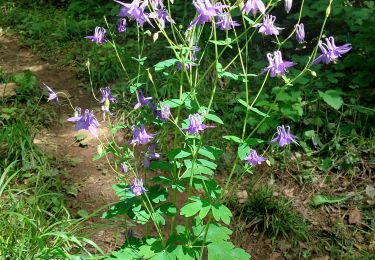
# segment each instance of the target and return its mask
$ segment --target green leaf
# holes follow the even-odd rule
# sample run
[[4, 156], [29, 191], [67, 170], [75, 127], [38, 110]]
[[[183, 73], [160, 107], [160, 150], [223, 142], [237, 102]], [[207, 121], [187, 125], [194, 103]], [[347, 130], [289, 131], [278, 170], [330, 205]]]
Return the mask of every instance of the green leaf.
[[154, 65], [155, 71], [159, 71], [164, 70], [164, 69], [172, 66], [178, 62], [178, 60], [176, 59], [167, 59], [169, 60], [165, 60], [158, 63]]
[[207, 114], [206, 116], [205, 114], [205, 119], [206, 119], [210, 120], [219, 124], [224, 124], [224, 122], [217, 116], [213, 114]]
[[181, 106], [184, 102], [183, 100], [177, 99], [171, 99], [163, 101], [164, 106], [165, 105], [167, 105], [171, 108], [175, 108]]
[[334, 90], [328, 90], [324, 92], [319, 91], [319, 96], [330, 106], [336, 110], [338, 110], [343, 104], [343, 100], [341, 96], [340, 97], [341, 92]]
[[222, 150], [213, 146], [204, 146], [206, 147], [201, 147], [198, 151], [199, 154], [204, 156], [212, 160], [216, 160], [220, 157], [223, 152]]
[[228, 37], [225, 41], [223, 40], [209, 40], [209, 42], [213, 43], [220, 46], [229, 46], [227, 47], [232, 48], [231, 44], [230, 46], [231, 40], [232, 39]]
[[131, 57], [132, 59], [137, 61], [139, 64], [143, 66], [144, 65], [144, 61], [147, 60], [147, 57], [138, 58], [134, 57]]
[[202, 209], [202, 205], [203, 205], [201, 201], [199, 200], [196, 201], [191, 203], [190, 203], [181, 208], [180, 213], [182, 215], [188, 217], [190, 217], [196, 214]]
[[74, 136], [76, 137], [74, 137], [77, 142], [84, 140], [87, 136], [85, 133], [78, 133], [78, 134]]
[[240, 144], [241, 142], [242, 144], [242, 139], [238, 137], [230, 135], [226, 136], [223, 136], [224, 139], [235, 142]]
[[235, 248], [235, 247], [231, 242], [221, 241], [222, 242], [217, 242], [207, 245], [208, 255], [208, 260], [226, 259], [237, 260], [248, 260], [250, 259], [250, 255], [244, 251], [245, 250], [239, 248]]
[[262, 112], [258, 109], [254, 107], [251, 107], [246, 103], [247, 102], [241, 99], [238, 99], [238, 102], [247, 108], [251, 111], [252, 111], [263, 117], [270, 117], [270, 116], [263, 112]]
[[192, 155], [190, 150], [186, 149], [179, 148], [172, 150], [168, 153], [168, 159], [171, 160], [179, 159], [188, 157]]
[[333, 197], [322, 195], [315, 195], [311, 200], [311, 204], [314, 206], [319, 206], [325, 204], [335, 204], [341, 202], [342, 202], [352, 197], [354, 195], [348, 195], [341, 197]]

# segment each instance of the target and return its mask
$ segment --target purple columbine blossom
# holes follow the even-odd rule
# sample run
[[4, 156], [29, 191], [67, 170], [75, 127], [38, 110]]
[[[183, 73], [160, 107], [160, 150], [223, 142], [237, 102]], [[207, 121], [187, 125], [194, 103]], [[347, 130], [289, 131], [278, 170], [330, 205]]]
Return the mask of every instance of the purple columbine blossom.
[[214, 6], [211, 2], [211, 0], [195, 0], [193, 3], [197, 11], [198, 15], [191, 23], [189, 26], [189, 28], [211, 21], [213, 17], [215, 17], [221, 13], [223, 8], [228, 7], [225, 5], [218, 3], [217, 2]]
[[118, 15], [118, 16], [123, 17], [129, 17], [127, 18], [136, 20], [139, 26], [143, 26], [144, 22], [145, 21], [146, 21], [152, 26], [147, 14], [144, 13], [146, 7], [149, 1], [145, 1], [144, 0], [142, 4], [140, 0], [135, 0], [131, 3], [124, 3], [120, 1], [114, 0], [117, 3], [123, 6], [120, 11]]
[[151, 101], [152, 97], [147, 97], [145, 98], [142, 91], [140, 90], [137, 91], [137, 96], [138, 102], [135, 104], [134, 109], [136, 109], [146, 106], [146, 105], [150, 105], [150, 99]]
[[48, 100], [49, 101], [55, 99], [56, 99], [57, 102], [59, 102], [58, 96], [57, 95], [49, 86], [44, 83], [42, 83], [47, 90], [49, 95]]
[[111, 91], [109, 86], [108, 86], [104, 88], [100, 88], [101, 94], [102, 94], [102, 98], [100, 102], [101, 103], [109, 102], [113, 103], [116, 102], [116, 98], [111, 95]]
[[257, 12], [259, 11], [260, 13], [265, 14], [266, 8], [264, 4], [261, 0], [248, 0], [243, 7], [242, 10], [245, 14], [248, 14], [250, 12], [252, 13], [255, 18]]
[[119, 33], [123, 33], [126, 32], [126, 19], [124, 18], [120, 18], [118, 21], [118, 26], [117, 28]]
[[120, 165], [120, 169], [122, 173], [127, 173], [128, 171], [128, 167], [126, 163], [124, 162], [123, 161]]
[[159, 8], [159, 6], [162, 7], [164, 7], [163, 2], [163, 0], [150, 0], [151, 4], [154, 8], [155, 9]]
[[298, 24], [297, 23], [295, 27], [296, 29], [296, 38], [298, 42], [299, 44], [300, 42], [300, 44], [304, 42], [305, 37], [304, 24], [302, 23]]
[[296, 64], [290, 61], [283, 61], [281, 51], [275, 51], [273, 55], [270, 53], [267, 54], [267, 57], [269, 64], [264, 70], [262, 74], [268, 71], [270, 72], [270, 76], [272, 77], [284, 75], [289, 67], [291, 67], [295, 65]]
[[85, 114], [83, 115], [80, 114], [81, 109], [77, 110], [76, 108], [77, 115], [75, 112], [75, 116], [67, 119], [70, 122], [74, 122], [76, 123], [75, 128], [76, 131], [83, 129], [90, 131], [90, 132], [94, 137], [98, 137], [98, 130], [99, 124], [94, 115], [93, 110], [91, 110], [91, 111], [87, 109], [85, 110]]
[[254, 166], [259, 165], [264, 161], [267, 159], [263, 157], [258, 155], [255, 149], [250, 149], [248, 156], [244, 158], [250, 165]]
[[262, 23], [258, 25], [255, 26], [258, 27], [259, 27], [259, 33], [261, 33], [265, 35], [279, 35], [279, 30], [283, 29], [282, 28], [276, 27], [274, 24], [276, 17], [271, 15], [269, 15], [267, 14], [263, 19]]
[[190, 115], [189, 116], [189, 126], [190, 127], [186, 128], [181, 129], [192, 135], [195, 134], [199, 134], [200, 130], [201, 132], [203, 131], [207, 128], [210, 128], [214, 126], [208, 126], [202, 123], [201, 115], [197, 113], [196, 114]]
[[326, 64], [330, 63], [335, 61], [344, 54], [350, 51], [352, 47], [351, 48], [351, 44], [347, 43], [341, 46], [336, 46], [334, 40], [335, 39], [331, 36], [327, 38], [326, 39], [326, 44], [325, 44], [321, 41], [319, 41], [319, 47], [322, 53], [319, 57], [315, 59], [313, 63], [316, 64], [322, 62]]
[[146, 144], [150, 142], [153, 139], [154, 135], [155, 134], [148, 134], [145, 129], [145, 128], [143, 124], [139, 127], [134, 127], [133, 132], [133, 138], [130, 144]]
[[105, 38], [104, 38], [106, 31], [103, 27], [96, 26], [98, 27], [95, 27], [94, 35], [92, 36], [86, 36], [85, 38], [90, 40], [98, 44], [102, 44], [106, 42]]
[[161, 104], [160, 117], [163, 121], [167, 121], [171, 115], [170, 110], [170, 106], [163, 104]]
[[131, 190], [134, 195], [139, 196], [148, 191], [143, 187], [143, 181], [142, 177], [141, 179], [134, 178], [133, 181], [133, 183], [130, 188], [131, 188]]
[[145, 168], [149, 168], [151, 160], [155, 159], [159, 159], [161, 155], [155, 152], [156, 146], [156, 144], [151, 144], [148, 148], [147, 153], [146, 151], [144, 162], [144, 166]]
[[293, 0], [284, 0], [284, 2], [286, 13], [290, 14], [289, 13], [292, 7]]
[[166, 22], [173, 23], [175, 22], [171, 19], [171, 18], [168, 13], [165, 9], [161, 8], [162, 9], [157, 9], [153, 12], [149, 14], [149, 17], [158, 21], [161, 29], [164, 29], [165, 27]]
[[279, 146], [282, 147], [287, 145], [293, 142], [298, 145], [297, 141], [294, 139], [297, 139], [298, 138], [290, 133], [290, 128], [291, 127], [282, 125], [277, 127], [277, 135], [270, 143], [278, 142]]
[[237, 26], [239, 26], [241, 25], [237, 22], [232, 20], [232, 19], [229, 13], [223, 13], [218, 16], [218, 20], [216, 23], [216, 27], [223, 31], [230, 30]]

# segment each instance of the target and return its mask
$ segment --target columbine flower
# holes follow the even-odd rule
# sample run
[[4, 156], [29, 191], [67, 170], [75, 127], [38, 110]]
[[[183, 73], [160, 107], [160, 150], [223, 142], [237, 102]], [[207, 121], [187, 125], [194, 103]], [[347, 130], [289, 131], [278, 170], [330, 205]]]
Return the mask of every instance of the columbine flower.
[[85, 114], [83, 115], [80, 114], [81, 109], [75, 111], [80, 113], [77, 116], [75, 113], [75, 116], [68, 119], [69, 122], [74, 122], [76, 123], [75, 128], [76, 131], [83, 129], [90, 131], [90, 132], [94, 137], [98, 137], [98, 130], [99, 124], [94, 115], [93, 111], [91, 109], [91, 111], [87, 109], [85, 110]]
[[111, 91], [109, 86], [108, 86], [104, 88], [100, 88], [101, 94], [102, 94], [102, 98], [100, 102], [101, 103], [109, 102], [113, 103], [116, 102], [116, 98], [111, 95]]
[[272, 140], [271, 141], [270, 143], [278, 142], [279, 146], [283, 147], [293, 142], [298, 145], [297, 141], [294, 139], [298, 138], [290, 133], [290, 128], [291, 127], [282, 125], [277, 127], [277, 137]]
[[250, 11], [252, 13], [255, 18], [257, 12], [258, 11], [263, 14], [265, 14], [266, 8], [264, 4], [261, 0], [248, 0], [245, 4], [243, 8], [242, 7], [242, 12], [246, 13], [247, 15]]
[[229, 30], [234, 28], [235, 27], [241, 25], [235, 21], [233, 21], [229, 13], [223, 13], [218, 16], [218, 20], [216, 23], [216, 27], [217, 27], [221, 30]]
[[148, 149], [145, 155], [144, 164], [145, 168], [149, 168], [151, 160], [155, 159], [159, 159], [161, 155], [155, 152], [156, 146], [155, 144], [151, 144], [148, 148]]
[[290, 61], [283, 61], [281, 51], [275, 51], [273, 55], [270, 53], [267, 54], [267, 57], [269, 64], [266, 68], [265, 67], [263, 73], [267, 72], [268, 71], [270, 72], [270, 76], [272, 77], [284, 75], [287, 70], [287, 68], [291, 67], [295, 65], [296, 64]]
[[293, 0], [286, 0], [284, 1], [285, 7], [285, 9], [287, 13], [289, 13], [292, 7], [292, 4]]
[[128, 171], [128, 167], [125, 162], [122, 162], [120, 165], [120, 169], [122, 173], [127, 173]]
[[118, 27], [118, 32], [121, 33], [125, 32], [126, 30], [126, 19], [124, 18], [120, 18], [118, 21], [118, 25], [117, 29]]
[[165, 6], [163, 4], [163, 0], [151, 0], [151, 2], [150, 0], [151, 4], [154, 8], [155, 9], [156, 9], [160, 6], [161, 7]]
[[153, 19], [158, 20], [161, 29], [164, 29], [165, 27], [166, 22], [173, 23], [175, 23], [174, 22], [171, 18], [166, 10], [161, 8], [162, 9], [156, 9], [155, 12], [150, 13], [149, 16], [149, 17]]
[[202, 120], [200, 114], [196, 113], [197, 114], [189, 115], [189, 127], [181, 130], [187, 131], [190, 134], [199, 134], [200, 131], [204, 131], [205, 129], [209, 127], [214, 127], [212, 126], [208, 126], [202, 123]]
[[138, 91], [137, 92], [137, 96], [138, 102], [135, 104], [134, 109], [139, 109], [137, 108], [143, 107], [150, 104], [150, 99], [151, 101], [152, 97], [147, 97], [145, 98], [142, 91], [140, 90]]
[[144, 1], [141, 5], [141, 0], [135, 0], [131, 3], [124, 3], [120, 1], [114, 0], [117, 4], [118, 3], [123, 6], [120, 11], [119, 16], [122, 17], [129, 17], [127, 18], [136, 20], [139, 25], [139, 26], [143, 26], [145, 20], [146, 21], [152, 26], [152, 25], [148, 17], [144, 12], [145, 9], [148, 3], [148, 1]]
[[210, 0], [197, 0], [193, 2], [193, 4], [198, 12], [198, 16], [193, 20], [189, 26], [189, 28], [211, 21], [213, 17], [214, 17], [221, 13], [223, 8], [228, 7], [219, 3], [213, 5]]
[[248, 156], [244, 158], [250, 165], [254, 166], [259, 165], [264, 161], [267, 159], [263, 157], [258, 155], [255, 149], [250, 149]]
[[171, 114], [170, 111], [170, 106], [163, 104], [161, 104], [160, 117], [163, 121], [167, 121], [169, 118]]
[[106, 32], [106, 30], [102, 27], [97, 26], [95, 29], [94, 34], [93, 36], [87, 36], [84, 38], [88, 39], [92, 40], [91, 41], [96, 43], [98, 44], [102, 44], [106, 42], [104, 36]]
[[152, 140], [154, 135], [152, 134], [148, 134], [145, 129], [143, 124], [138, 128], [139, 127], [134, 127], [133, 132], [133, 138], [130, 144], [146, 144]]
[[276, 18], [277, 17], [270, 15], [267, 14], [263, 19], [262, 23], [256, 26], [259, 27], [259, 33], [261, 33], [265, 35], [279, 35], [279, 30], [283, 29], [282, 28], [276, 27], [274, 24]]
[[341, 46], [336, 46], [334, 40], [333, 36], [326, 38], [326, 44], [325, 44], [321, 41], [319, 41], [319, 47], [322, 53], [319, 57], [315, 59], [313, 63], [316, 64], [323, 62], [326, 64], [331, 63], [329, 62], [335, 61], [344, 54], [350, 51], [352, 47], [351, 48], [351, 44], [347, 43]]
[[49, 95], [48, 100], [49, 101], [55, 99], [56, 99], [57, 102], [59, 102], [58, 96], [57, 95], [49, 86], [44, 83], [41, 83], [45, 86], [43, 87], [46, 87]]
[[296, 24], [296, 38], [299, 43], [303, 43], [304, 41], [305, 36], [304, 25], [303, 23], [299, 23], [301, 24]]
[[137, 196], [139, 196], [143, 194], [143, 193], [147, 191], [143, 186], [143, 181], [142, 177], [141, 179], [134, 178], [133, 183], [130, 188], [131, 188], [133, 194]]

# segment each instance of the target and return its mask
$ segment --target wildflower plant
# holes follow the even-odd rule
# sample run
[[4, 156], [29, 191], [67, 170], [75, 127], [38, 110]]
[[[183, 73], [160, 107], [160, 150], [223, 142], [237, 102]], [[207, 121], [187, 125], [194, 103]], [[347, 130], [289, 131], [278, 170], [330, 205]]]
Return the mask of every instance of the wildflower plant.
[[[137, 0], [127, 3], [115, 0], [120, 9], [117, 31], [126, 34], [126, 27], [136, 26], [139, 47], [137, 55], [131, 54], [121, 58], [118, 53], [114, 36], [106, 19], [107, 30], [101, 27], [95, 28], [95, 35], [90, 38], [93, 42], [112, 46], [122, 66], [129, 89], [124, 90], [133, 95], [133, 106], [127, 112], [113, 110], [119, 117], [106, 113], [106, 124], [99, 125], [92, 110], [86, 110], [83, 116], [76, 108], [76, 115], [67, 120], [76, 123], [76, 130], [87, 129], [97, 138], [103, 149], [94, 159], [105, 156], [121, 182], [113, 186], [121, 200], [103, 214], [103, 219], [122, 216], [130, 221], [144, 226], [144, 231], [126, 239], [125, 244], [111, 256], [116, 259], [201, 259], [207, 255], [209, 259], [249, 259], [250, 255], [242, 249], [235, 247], [230, 240], [231, 211], [224, 203], [224, 194], [235, 191], [234, 176], [239, 166], [252, 171], [265, 162], [270, 166], [268, 146], [278, 146], [281, 150], [298, 143], [289, 126], [278, 126], [276, 136], [270, 136], [265, 140], [253, 137], [256, 131], [270, 116], [273, 106], [264, 112], [255, 107], [269, 80], [279, 85], [280, 90], [274, 97], [274, 105], [284, 90], [293, 87], [293, 83], [318, 63], [335, 61], [350, 50], [350, 44], [337, 47], [330, 36], [324, 45], [321, 40], [330, 11], [332, 0], [328, 4], [318, 40], [309, 44], [311, 52], [305, 64], [293, 62], [290, 55], [284, 53], [285, 61], [282, 56], [282, 49], [287, 41], [305, 42], [305, 33], [301, 18], [304, 6], [302, 1], [295, 27], [280, 29], [276, 24], [276, 18], [272, 13], [275, 8], [285, 8], [289, 13], [292, 9], [292, 1], [266, 1], [259, 0], [237, 1], [232, 5], [228, 1], [194, 0], [192, 4], [196, 11], [195, 17], [188, 24], [176, 24], [174, 17], [179, 15], [171, 13], [172, 0], [145, 1]], [[210, 137], [218, 138], [226, 124], [214, 109], [219, 83], [222, 78], [234, 81], [243, 90], [245, 97], [237, 101], [246, 108], [241, 129], [227, 129], [234, 132], [222, 137], [221, 142], [230, 142], [234, 158], [229, 170], [221, 169], [222, 147], [217, 147]], [[145, 41], [150, 34], [155, 42], [161, 34], [168, 43], [171, 57], [149, 66], [144, 55]], [[252, 71], [250, 49], [260, 47], [251, 45], [255, 36], [269, 42], [272, 49], [264, 50], [264, 70]], [[101, 89], [102, 99], [97, 102], [109, 111], [111, 104], [121, 98], [112, 96], [110, 87]], [[138, 69], [137, 75], [129, 75], [122, 60], [135, 55], [131, 60]], [[226, 178], [222, 188], [214, 178], [218, 172]], [[222, 56], [230, 49], [238, 51], [229, 61]], [[250, 127], [249, 122], [255, 117], [263, 118], [258, 125]], [[109, 127], [110, 136], [99, 133], [98, 127]], [[167, 83], [172, 90], [163, 93], [158, 87]], [[115, 136], [125, 134], [125, 141], [119, 143]], [[203, 39], [203, 30], [209, 30], [209, 39]], [[202, 89], [206, 82], [210, 95], [206, 98], [207, 89]], [[229, 115], [235, 116], [235, 111], [224, 111]], [[316, 59], [318, 47], [323, 52]], [[250, 96], [250, 91], [257, 93], [254, 97]], [[103, 34], [109, 32], [105, 40]], [[288, 72], [292, 68], [295, 73]], [[176, 93], [175, 96], [166, 93]], [[235, 12], [238, 16], [232, 17]]]

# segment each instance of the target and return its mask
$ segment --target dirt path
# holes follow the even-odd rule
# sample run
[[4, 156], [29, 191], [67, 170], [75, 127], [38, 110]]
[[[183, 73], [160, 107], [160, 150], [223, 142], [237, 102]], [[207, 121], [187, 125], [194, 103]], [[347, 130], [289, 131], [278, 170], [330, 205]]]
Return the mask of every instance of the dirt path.
[[[105, 160], [92, 161], [92, 156], [97, 152], [97, 140], [88, 137], [86, 146], [82, 147], [74, 141], [74, 137], [77, 133], [74, 129], [74, 125], [66, 121], [67, 118], [72, 116], [73, 112], [66, 99], [61, 97], [61, 106], [55, 109], [58, 113], [59, 121], [53, 126], [40, 132], [34, 140], [46, 153], [51, 155], [59, 160], [61, 171], [66, 173], [62, 179], [65, 188], [69, 194], [67, 197], [68, 207], [74, 217], [80, 209], [90, 213], [105, 205], [118, 201], [117, 197], [113, 191], [112, 186], [116, 181]], [[98, 104], [92, 97], [90, 93], [82, 88], [84, 84], [78, 81], [73, 72], [66, 69], [57, 67], [41, 59], [32, 53], [31, 49], [21, 45], [15, 37], [8, 35], [0, 35], [0, 67], [2, 71], [9, 73], [19, 73], [25, 70], [30, 70], [37, 76], [39, 84], [43, 82], [50, 86], [56, 91], [62, 91], [70, 96], [73, 106], [79, 106], [83, 109], [88, 108], [97, 110], [99, 108]], [[121, 233], [123, 232], [119, 227], [100, 219], [100, 215], [94, 218], [89, 221], [90, 224], [98, 224], [107, 226], [89, 237], [106, 251], [113, 249], [121, 245]]]

